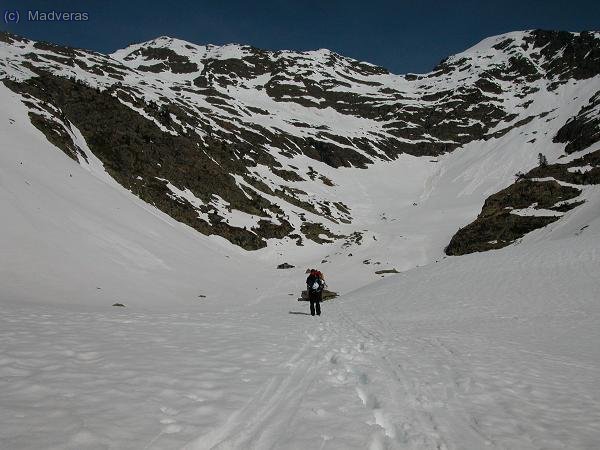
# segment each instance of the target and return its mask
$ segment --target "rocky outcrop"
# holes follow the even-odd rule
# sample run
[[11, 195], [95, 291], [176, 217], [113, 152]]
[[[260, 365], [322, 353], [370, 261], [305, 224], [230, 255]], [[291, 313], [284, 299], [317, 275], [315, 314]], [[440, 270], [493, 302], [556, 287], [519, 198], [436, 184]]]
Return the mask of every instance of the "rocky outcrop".
[[600, 90], [590, 100], [588, 104], [581, 109], [577, 115], [570, 120], [562, 127], [558, 131], [553, 141], [559, 143], [566, 143], [565, 150], [566, 153], [573, 153], [589, 147], [600, 140]]
[[445, 250], [446, 255], [459, 255], [502, 248], [514, 242], [533, 230], [543, 227], [559, 219], [566, 212], [582, 204], [582, 200], [577, 199], [581, 192], [577, 185], [600, 184], [600, 149], [565, 164], [542, 165], [525, 174], [519, 174], [515, 183], [490, 197], [486, 200], [481, 212], [475, 220], [459, 230], [452, 238]]

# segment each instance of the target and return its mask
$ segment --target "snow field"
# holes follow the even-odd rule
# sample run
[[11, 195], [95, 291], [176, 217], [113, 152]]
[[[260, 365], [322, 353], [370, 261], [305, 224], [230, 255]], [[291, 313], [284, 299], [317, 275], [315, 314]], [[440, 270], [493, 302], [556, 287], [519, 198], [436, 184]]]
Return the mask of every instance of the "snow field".
[[[145, 312], [116, 308], [101, 310], [67, 307], [2, 304], [0, 389], [3, 397], [1, 446], [9, 448], [188, 448], [284, 448], [493, 449], [594, 448], [600, 437], [600, 353], [597, 347], [600, 286], [595, 273], [600, 257], [596, 239], [600, 230], [596, 223], [588, 233], [570, 238], [452, 259], [397, 275], [324, 304], [322, 317], [308, 317], [308, 304], [280, 296], [278, 283], [260, 294], [250, 294], [224, 310], [207, 302], [205, 312]], [[283, 272], [280, 282], [297, 283], [296, 274]]]

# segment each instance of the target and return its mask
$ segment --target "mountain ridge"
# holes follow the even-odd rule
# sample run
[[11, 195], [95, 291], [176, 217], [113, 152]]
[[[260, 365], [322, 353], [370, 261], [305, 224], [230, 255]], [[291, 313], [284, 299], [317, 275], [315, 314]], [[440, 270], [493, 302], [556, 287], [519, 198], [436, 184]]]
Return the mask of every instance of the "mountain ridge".
[[[33, 123], [56, 145], [75, 161], [85, 158], [69, 136], [69, 128], [76, 127], [116, 180], [141, 198], [205, 234], [217, 234], [246, 249], [264, 248], [270, 240], [288, 239], [300, 245], [307, 239], [317, 242], [335, 240], [357, 231], [340, 226], [356, 220], [346, 200], [335, 195], [335, 176], [326, 168], [366, 168], [378, 160], [391, 161], [403, 154], [436, 158], [476, 142], [501, 141], [506, 135], [529, 124], [552, 120], [558, 130], [568, 125], [556, 111], [564, 107], [551, 96], [571, 96], [573, 81], [586, 83], [599, 73], [599, 33], [572, 33], [535, 30], [497, 35], [441, 62], [428, 74], [393, 75], [387, 70], [324, 50], [308, 52], [266, 51], [243, 45], [200, 46], [176, 39], [162, 37], [122, 49], [109, 56], [3, 35], [5, 84], [29, 99]], [[580, 147], [596, 142], [597, 123], [591, 122]], [[557, 139], [582, 139], [577, 127], [575, 132], [564, 131]], [[314, 183], [321, 183], [330, 191], [311, 195]]]

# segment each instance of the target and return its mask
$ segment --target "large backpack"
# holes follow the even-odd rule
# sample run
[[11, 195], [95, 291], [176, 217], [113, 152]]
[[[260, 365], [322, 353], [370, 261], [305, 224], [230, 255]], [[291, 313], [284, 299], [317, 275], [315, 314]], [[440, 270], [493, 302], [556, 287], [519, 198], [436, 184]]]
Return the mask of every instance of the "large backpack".
[[318, 277], [314, 277], [314, 280], [311, 285], [308, 286], [310, 291], [313, 292], [319, 292], [323, 290], [323, 281]]

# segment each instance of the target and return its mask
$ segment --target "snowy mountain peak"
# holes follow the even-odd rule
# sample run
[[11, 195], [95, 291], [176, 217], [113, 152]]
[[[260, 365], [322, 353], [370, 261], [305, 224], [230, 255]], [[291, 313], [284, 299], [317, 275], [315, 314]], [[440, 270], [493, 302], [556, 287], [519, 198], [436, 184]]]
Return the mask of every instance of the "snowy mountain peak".
[[[22, 96], [31, 111], [34, 124], [50, 141], [76, 162], [89, 159], [71, 131], [76, 128], [112, 177], [135, 194], [204, 234], [217, 234], [246, 249], [256, 249], [281, 240], [302, 246], [308, 241], [323, 244], [351, 238], [361, 222], [361, 207], [346, 199], [340, 168], [368, 168], [410, 154], [428, 161], [459, 150], [517, 145], [520, 156], [509, 162], [495, 161], [502, 168], [489, 184], [475, 180], [467, 182], [466, 192], [490, 195], [509, 184], [515, 172], [531, 170], [539, 152], [544, 152], [553, 164], [565, 149], [584, 149], [596, 142], [596, 119], [600, 45], [597, 33], [570, 33], [533, 30], [488, 38], [465, 52], [448, 58], [428, 74], [399, 76], [377, 66], [347, 58], [325, 49], [305, 52], [263, 50], [236, 44], [222, 46], [198, 45], [166, 36], [122, 49], [109, 56], [25, 39], [7, 34], [0, 35], [0, 68], [10, 89]], [[464, 225], [474, 212], [451, 226]], [[440, 251], [451, 238], [437, 244]], [[575, 125], [563, 128], [570, 118]]]
[[195, 63], [197, 70], [190, 70], [189, 72], [199, 71], [205, 61], [209, 59], [222, 59], [241, 58], [250, 53], [250, 47], [237, 44], [230, 44], [221, 46], [209, 45], [198, 45], [179, 39], [164, 36], [145, 42], [131, 45], [124, 49], [118, 50], [110, 55], [114, 59], [119, 61], [129, 67], [146, 71], [152, 71], [151, 66], [166, 63], [165, 69], [174, 69], [173, 64], [186, 64], [191, 68]]
[[557, 79], [563, 81], [570, 78], [581, 79], [595, 76], [600, 59], [598, 52], [600, 44], [600, 32], [583, 32], [579, 33], [535, 30], [508, 33], [484, 39], [479, 43], [463, 52], [452, 56], [437, 67], [446, 70], [453, 68], [463, 71], [467, 67], [498, 77], [499, 71], [512, 72], [529, 77], [530, 81], [536, 78]]
[[145, 72], [156, 73], [158, 78], [175, 74], [187, 74], [186, 79], [193, 79], [192, 74], [201, 75], [204, 70], [222, 78], [234, 74], [235, 78], [250, 79], [267, 75], [272, 77], [284, 72], [300, 76], [310, 75], [318, 77], [327, 76], [332, 69], [347, 74], [360, 77], [366, 75], [388, 73], [385, 69], [345, 57], [327, 49], [299, 52], [287, 50], [268, 51], [245, 45], [229, 44], [220, 46], [210, 45], [199, 46], [182, 40], [166, 37], [161, 37], [120, 50], [109, 55], [128, 67]]

